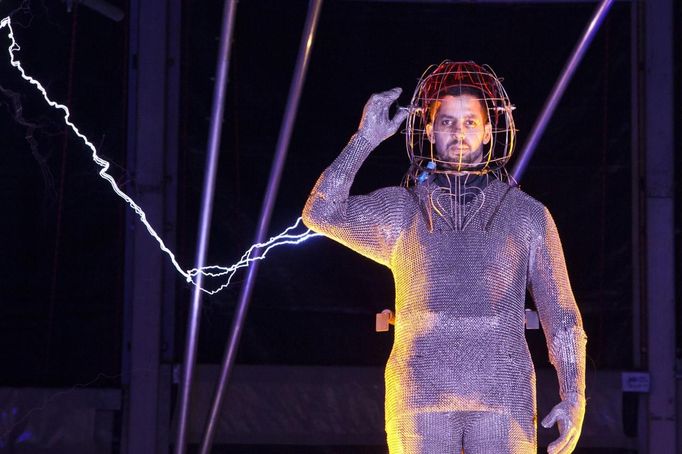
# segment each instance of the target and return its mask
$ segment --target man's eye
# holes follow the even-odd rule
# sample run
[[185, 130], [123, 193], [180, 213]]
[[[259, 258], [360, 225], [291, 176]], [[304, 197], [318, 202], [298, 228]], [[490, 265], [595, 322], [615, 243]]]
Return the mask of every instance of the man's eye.
[[474, 120], [468, 120], [464, 123], [469, 127], [473, 127], [477, 126], [477, 122]]
[[451, 122], [453, 121], [445, 119], [441, 121], [441, 125], [444, 126], [449, 126], [453, 123]]

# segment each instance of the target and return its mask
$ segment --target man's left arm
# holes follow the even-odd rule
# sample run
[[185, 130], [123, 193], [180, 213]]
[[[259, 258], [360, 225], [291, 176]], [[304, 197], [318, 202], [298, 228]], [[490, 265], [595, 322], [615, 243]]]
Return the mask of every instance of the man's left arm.
[[531, 211], [531, 245], [528, 275], [529, 289], [537, 307], [547, 342], [550, 360], [557, 372], [560, 390], [561, 402], [555, 406], [547, 417], [541, 423], [546, 428], [558, 423], [560, 434], [559, 438], [548, 446], [549, 454], [567, 454], [573, 451], [580, 435], [585, 409], [586, 336], [583, 329], [581, 316], [575, 301], [568, 276], [562, 247], [554, 221], [548, 210], [540, 205]]

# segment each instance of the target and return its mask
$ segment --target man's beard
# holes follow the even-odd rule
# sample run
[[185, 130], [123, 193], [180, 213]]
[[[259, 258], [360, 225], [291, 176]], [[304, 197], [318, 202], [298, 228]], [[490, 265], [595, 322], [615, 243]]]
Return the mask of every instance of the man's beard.
[[[460, 164], [469, 166], [481, 163], [483, 159], [482, 146], [472, 152], [468, 146], [466, 150], [455, 150], [454, 148], [460, 146], [460, 141], [453, 141], [447, 145], [446, 150], [448, 153], [444, 153], [443, 156], [439, 157], [442, 167], [450, 169], [457, 169], [460, 165]], [[452, 154], [448, 151], [453, 150]]]

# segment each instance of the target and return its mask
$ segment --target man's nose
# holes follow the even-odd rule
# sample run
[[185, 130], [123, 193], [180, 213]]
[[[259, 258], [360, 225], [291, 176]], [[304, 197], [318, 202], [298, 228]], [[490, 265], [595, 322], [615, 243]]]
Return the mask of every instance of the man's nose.
[[463, 136], [464, 134], [462, 125], [458, 122], [454, 122], [451, 127], [451, 133], [454, 135], [459, 136]]
[[453, 136], [457, 138], [458, 139], [462, 139], [466, 136], [465, 135], [462, 129], [457, 127], [455, 127], [452, 132]]

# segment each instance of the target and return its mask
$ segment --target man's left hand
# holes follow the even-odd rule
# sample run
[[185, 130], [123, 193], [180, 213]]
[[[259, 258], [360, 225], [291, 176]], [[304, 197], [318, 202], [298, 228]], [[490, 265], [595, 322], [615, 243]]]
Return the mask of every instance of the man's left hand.
[[575, 448], [580, 435], [585, 411], [585, 397], [577, 393], [569, 393], [560, 403], [553, 407], [548, 416], [544, 418], [541, 424], [544, 428], [549, 428], [558, 423], [560, 437], [548, 446], [548, 454], [570, 454]]

